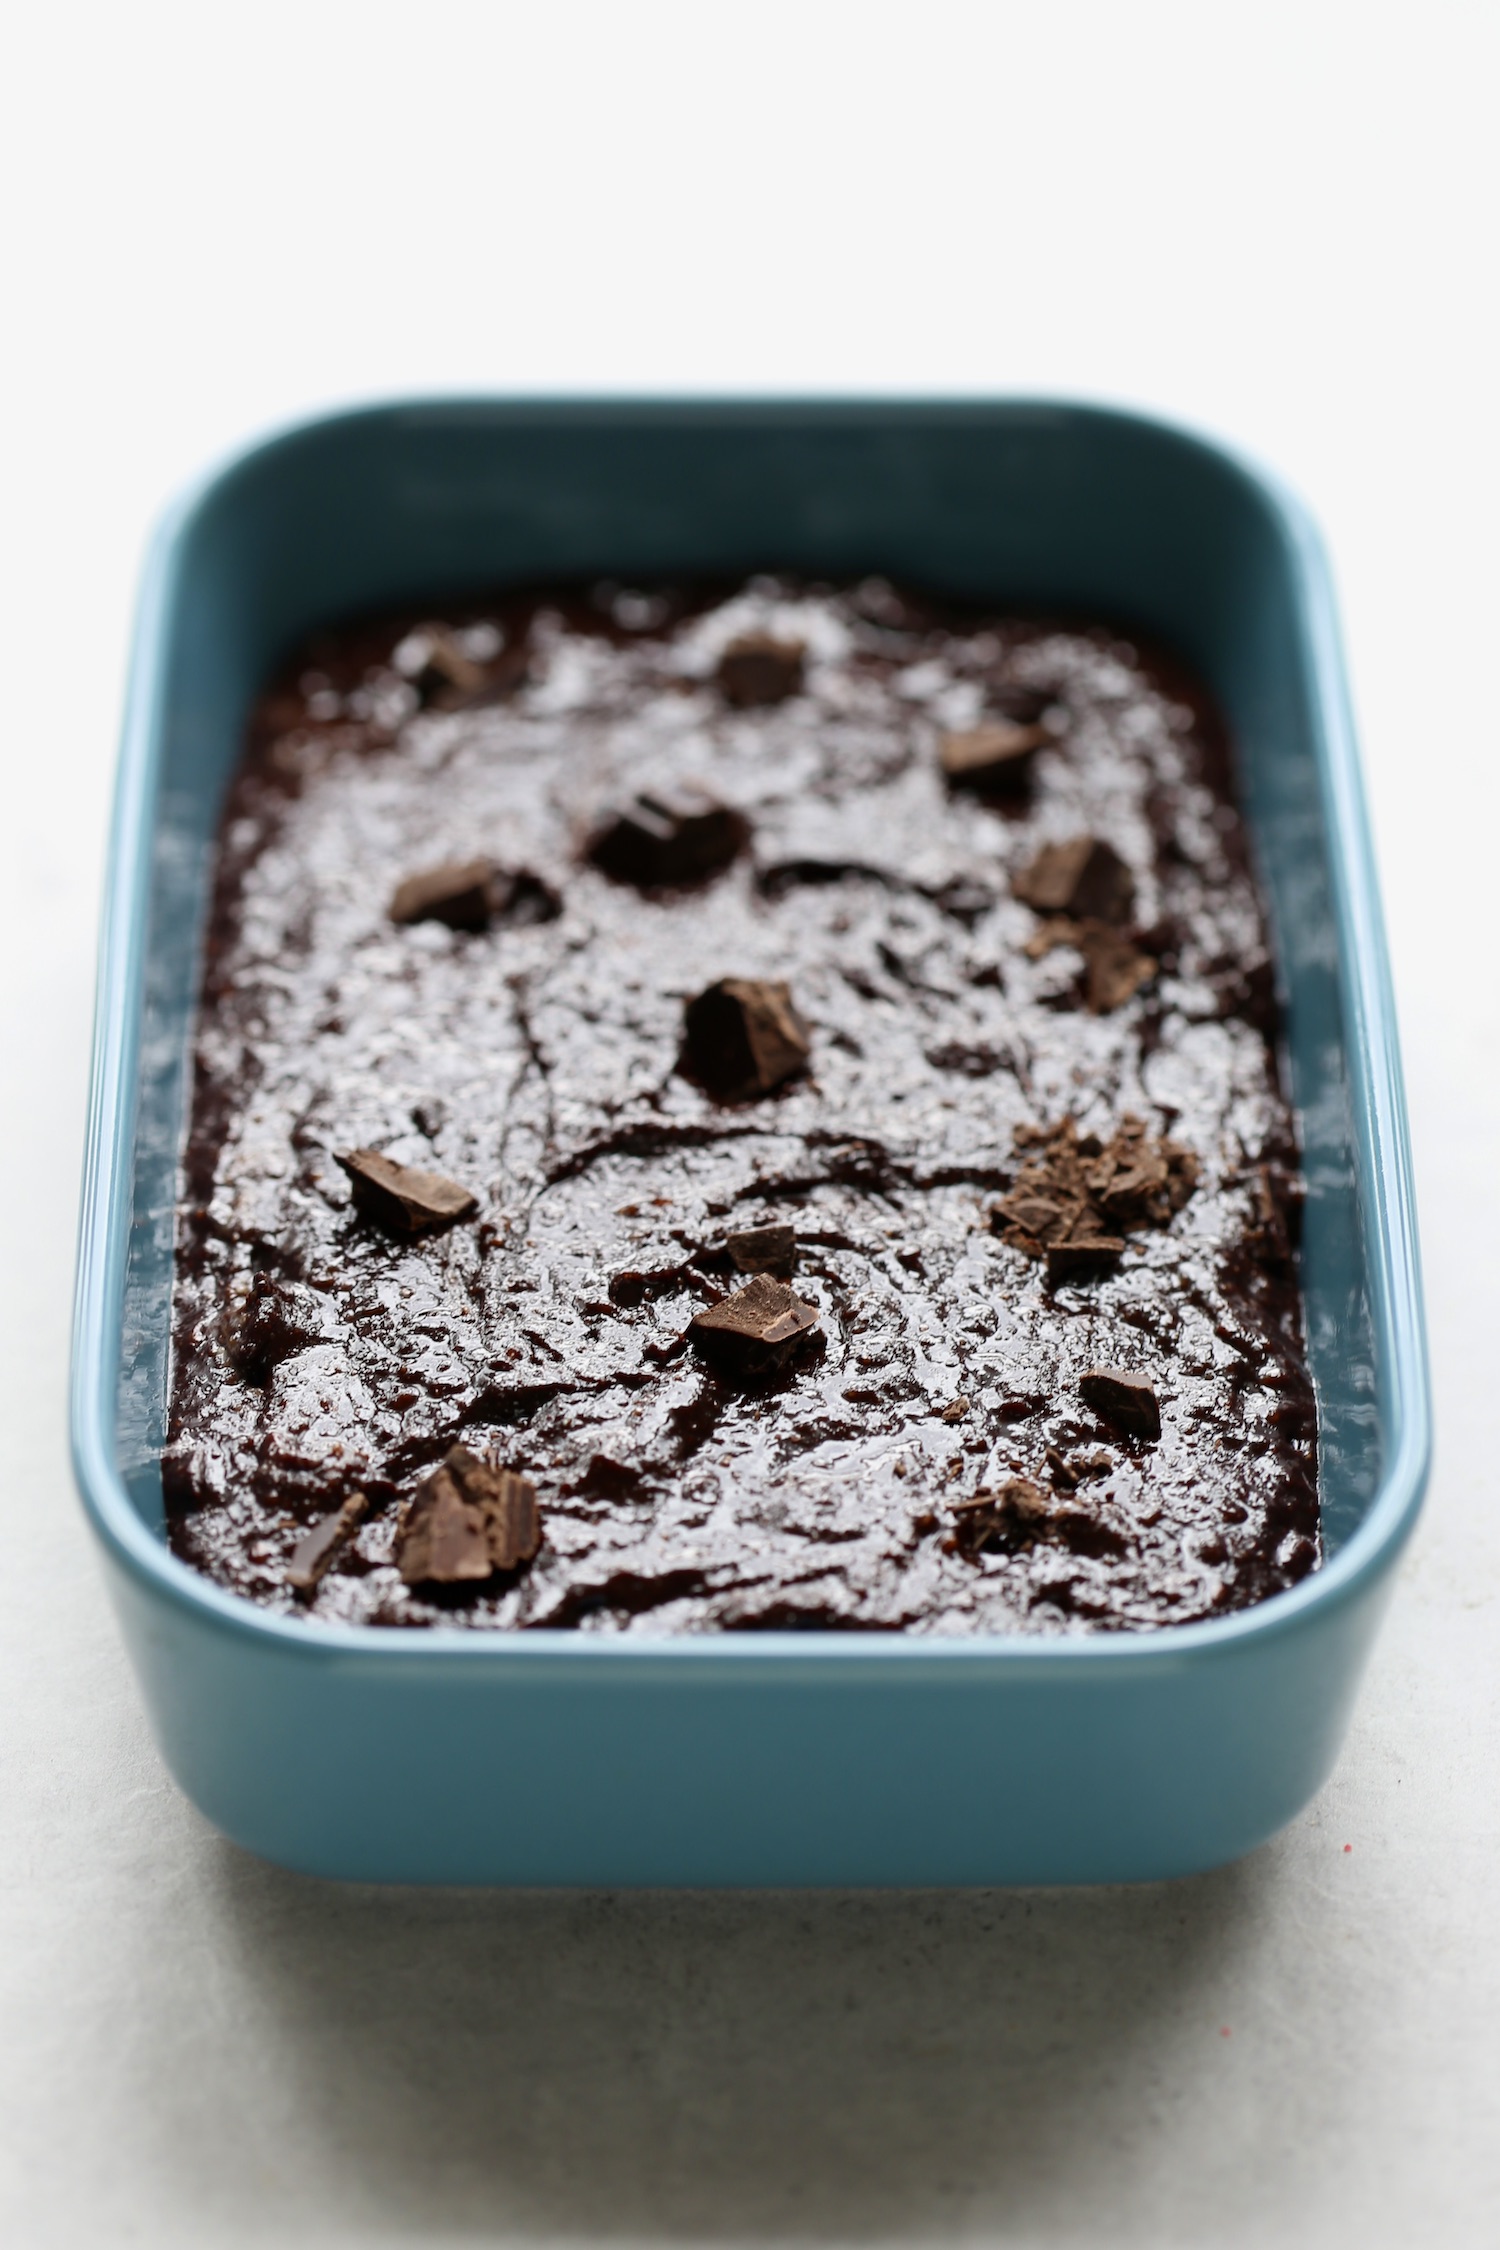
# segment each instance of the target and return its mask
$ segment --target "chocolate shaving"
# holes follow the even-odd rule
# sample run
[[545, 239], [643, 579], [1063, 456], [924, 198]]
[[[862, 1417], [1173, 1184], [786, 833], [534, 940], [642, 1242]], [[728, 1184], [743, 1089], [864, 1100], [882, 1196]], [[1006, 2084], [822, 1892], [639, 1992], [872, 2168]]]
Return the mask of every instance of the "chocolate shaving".
[[1080, 1376], [1079, 1389], [1084, 1401], [1112, 1427], [1125, 1434], [1155, 1441], [1161, 1434], [1160, 1410], [1155, 1392], [1148, 1378], [1126, 1370], [1096, 1367]]
[[472, 1214], [477, 1208], [477, 1200], [469, 1191], [441, 1175], [404, 1165], [376, 1151], [363, 1147], [335, 1154], [335, 1160], [350, 1178], [356, 1205], [368, 1217], [394, 1232], [409, 1234], [440, 1227]]
[[742, 816], [696, 788], [686, 786], [641, 794], [609, 816], [591, 840], [587, 854], [596, 866], [616, 880], [644, 888], [679, 885], [698, 880], [727, 866], [745, 846], [750, 829]]
[[409, 1502], [398, 1538], [398, 1559], [402, 1578], [408, 1585], [480, 1583], [498, 1572], [509, 1572], [534, 1558], [541, 1544], [541, 1522], [533, 1483], [458, 1444], [451, 1447], [442, 1464], [425, 1479]]
[[810, 1051], [810, 1038], [784, 982], [729, 978], [714, 984], [686, 1005], [684, 1068], [710, 1093], [720, 1100], [743, 1099], [766, 1093], [804, 1066]]
[[1061, 1545], [1078, 1554], [1098, 1556], [1121, 1554], [1125, 1543], [1116, 1529], [1084, 1508], [1049, 1491], [1030, 1479], [1016, 1476], [994, 1491], [985, 1490], [953, 1505], [956, 1524], [944, 1545], [972, 1560], [985, 1553], [1014, 1553], [1040, 1543]]
[[330, 1568], [338, 1553], [367, 1511], [368, 1501], [364, 1492], [355, 1492], [346, 1499], [338, 1510], [326, 1516], [301, 1539], [293, 1551], [287, 1571], [287, 1582], [294, 1592], [304, 1598], [310, 1597]]
[[1030, 1150], [1009, 1193], [992, 1209], [991, 1223], [1009, 1245], [1047, 1264], [1049, 1285], [1109, 1270], [1124, 1251], [1126, 1235], [1151, 1227], [1164, 1227], [1189, 1198], [1198, 1179], [1197, 1157], [1177, 1143], [1150, 1135], [1141, 1119], [1127, 1114], [1107, 1144], [1078, 1134], [1076, 1121], [1066, 1117], [1050, 1129], [1017, 1128], [1017, 1144]]
[[751, 1274], [765, 1272], [785, 1278], [793, 1271], [796, 1251], [795, 1229], [789, 1224], [771, 1224], [765, 1226], [732, 1232], [726, 1238], [725, 1247], [732, 1262], [741, 1273]]
[[721, 655], [717, 675], [719, 687], [728, 702], [740, 709], [778, 704], [801, 689], [806, 652], [800, 643], [783, 641], [771, 635], [758, 633], [742, 636], [727, 647]]
[[688, 1327], [692, 1342], [725, 1372], [746, 1379], [767, 1375], [783, 1368], [805, 1341], [818, 1332], [818, 1309], [799, 1298], [789, 1286], [758, 1273], [745, 1287], [726, 1300], [694, 1315]]
[[1089, 836], [1083, 836], [1044, 846], [1028, 867], [1012, 878], [1012, 894], [1038, 912], [1114, 924], [1129, 920], [1135, 894], [1131, 871], [1109, 843]]
[[974, 729], [945, 735], [939, 745], [939, 763], [949, 783], [989, 793], [1017, 790], [1028, 777], [1032, 754], [1053, 739], [1050, 728], [1039, 724], [1023, 724], [1007, 718], [989, 721]]

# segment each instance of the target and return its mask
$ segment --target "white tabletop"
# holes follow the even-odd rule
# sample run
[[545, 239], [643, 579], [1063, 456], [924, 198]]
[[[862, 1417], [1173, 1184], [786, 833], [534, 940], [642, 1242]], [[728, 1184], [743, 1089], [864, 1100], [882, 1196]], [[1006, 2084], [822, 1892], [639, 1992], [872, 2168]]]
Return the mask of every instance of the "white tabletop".
[[[0, 1419], [0, 2233], [18, 2245], [945, 2239], [1012, 2245], [1491, 2245], [1500, 2234], [1500, 1246], [1500, 731], [1494, 93], [1500, 16], [1464, 3], [989, 6], [538, 7], [261, 0], [253, 11], [63, 5], [8, 33], [3, 531], [5, 650]], [[348, 396], [455, 388], [1054, 390], [1148, 405], [1230, 436], [1288, 475], [1324, 522], [1341, 585], [1401, 1002], [1421, 1199], [1442, 1457], [1335, 1780], [1287, 1833], [1241, 1865], [1179, 1885], [1089, 1893], [734, 1896], [423, 1894], [318, 1886], [251, 1861], [218, 1839], [168, 1782], [147, 1735], [68, 1476], [62, 1402], [97, 889], [132, 580], [149, 519], [181, 479], [264, 423]]]

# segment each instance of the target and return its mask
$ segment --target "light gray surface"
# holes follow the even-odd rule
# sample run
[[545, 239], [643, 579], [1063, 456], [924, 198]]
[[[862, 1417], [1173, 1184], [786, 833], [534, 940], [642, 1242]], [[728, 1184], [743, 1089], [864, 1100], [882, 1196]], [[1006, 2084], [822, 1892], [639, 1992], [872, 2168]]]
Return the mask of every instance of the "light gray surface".
[[[1481, 6], [1268, 5], [924, 9], [916, 47], [877, 9], [768, 5], [707, 35], [701, 10], [424, 11], [417, 49], [404, 10], [265, 2], [251, 43], [197, 9], [33, 11], [4, 149], [8, 273], [32, 346], [6, 362], [0, 593], [9, 638], [0, 906], [4, 1188], [0, 1200], [0, 2234], [19, 2245], [942, 2239], [1013, 2245], [1490, 2245], [1500, 2233], [1500, 1314], [1497, 611], [1494, 266], [1496, 13]], [[1433, 1494], [1335, 1782], [1287, 1835], [1242, 1866], [1180, 1887], [1076, 1896], [441, 1897], [323, 1889], [254, 1865], [217, 1841], [167, 1784], [145, 1735], [69, 1486], [60, 1423], [98, 862], [130, 580], [147, 517], [181, 475], [249, 427], [330, 396], [432, 383], [1047, 387], [1129, 398], [1210, 423], [1275, 460], [1323, 516], [1342, 581], [1396, 955], [1422, 1199], [1441, 1446]], [[679, 266], [621, 255], [656, 243], [670, 211]]]

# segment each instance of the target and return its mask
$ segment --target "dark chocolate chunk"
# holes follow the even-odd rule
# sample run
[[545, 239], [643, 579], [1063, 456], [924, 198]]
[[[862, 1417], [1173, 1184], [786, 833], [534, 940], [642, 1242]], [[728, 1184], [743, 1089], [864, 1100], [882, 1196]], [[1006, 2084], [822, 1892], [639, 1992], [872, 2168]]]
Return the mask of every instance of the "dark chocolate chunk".
[[1082, 835], [1066, 842], [1045, 845], [1030, 864], [1012, 880], [1013, 895], [1038, 911], [1119, 924], [1129, 919], [1135, 891], [1130, 870], [1108, 842]]
[[389, 909], [392, 920], [404, 925], [434, 919], [456, 929], [478, 932], [497, 921], [520, 927], [554, 920], [561, 911], [561, 902], [552, 888], [527, 870], [504, 870], [486, 858], [445, 864], [409, 877], [397, 889]]
[[593, 838], [587, 854], [596, 866], [613, 878], [643, 888], [683, 884], [698, 880], [727, 866], [743, 848], [749, 833], [744, 817], [698, 789], [684, 787], [641, 794], [609, 817]]
[[367, 1510], [368, 1502], [363, 1491], [350, 1494], [338, 1510], [324, 1517], [295, 1547], [288, 1566], [287, 1581], [294, 1592], [305, 1598], [312, 1594], [328, 1571], [338, 1553]]
[[789, 1224], [771, 1224], [765, 1226], [732, 1232], [726, 1238], [725, 1248], [738, 1271], [748, 1274], [767, 1273], [786, 1278], [794, 1268], [796, 1249], [795, 1229]]
[[772, 635], [756, 633], [743, 636], [729, 645], [721, 656], [717, 674], [720, 688], [727, 701], [740, 708], [773, 705], [796, 693], [802, 685], [805, 651], [800, 643], [779, 640]]
[[436, 919], [455, 929], [482, 931], [488, 926], [493, 909], [491, 886], [497, 872], [494, 862], [484, 857], [470, 861], [445, 863], [403, 879], [390, 902], [390, 918], [401, 925]]
[[1080, 1278], [1090, 1278], [1108, 1271], [1117, 1263], [1126, 1246], [1122, 1238], [1099, 1234], [1073, 1237], [1066, 1241], [1049, 1244], [1046, 1248], [1045, 1259], [1048, 1283], [1053, 1286]]
[[410, 1234], [447, 1225], [476, 1211], [478, 1202], [470, 1192], [442, 1175], [403, 1165], [376, 1151], [358, 1148], [345, 1152], [335, 1152], [335, 1159], [351, 1180], [355, 1201], [364, 1214], [396, 1232]]
[[726, 1372], [745, 1378], [763, 1376], [783, 1367], [807, 1338], [818, 1331], [818, 1309], [799, 1298], [789, 1286], [758, 1273], [736, 1295], [695, 1315], [689, 1325], [689, 1336], [702, 1352]]
[[534, 1558], [541, 1544], [541, 1524], [534, 1486], [528, 1479], [484, 1459], [461, 1444], [451, 1447], [442, 1464], [422, 1482], [409, 1505], [397, 1543], [401, 1577], [408, 1585], [480, 1583], [498, 1572], [508, 1572]]
[[414, 1499], [399, 1540], [399, 1566], [403, 1580], [409, 1585], [479, 1583], [493, 1576], [493, 1567], [482, 1513], [468, 1505], [456, 1481], [443, 1467], [426, 1479]]
[[803, 1067], [810, 1051], [810, 1038], [784, 982], [729, 978], [714, 984], [687, 1004], [685, 1015], [685, 1061], [689, 1074], [719, 1099], [730, 1100], [764, 1094]]
[[1159, 1404], [1153, 1387], [1144, 1376], [1122, 1369], [1095, 1368], [1080, 1376], [1079, 1389], [1084, 1400], [1102, 1419], [1123, 1433], [1153, 1440], [1161, 1436]]
[[997, 719], [967, 731], [946, 734], [939, 745], [939, 761], [949, 783], [990, 792], [1018, 789], [1026, 779], [1033, 753], [1052, 739], [1050, 729], [1039, 724], [1022, 724], [1009, 719]]

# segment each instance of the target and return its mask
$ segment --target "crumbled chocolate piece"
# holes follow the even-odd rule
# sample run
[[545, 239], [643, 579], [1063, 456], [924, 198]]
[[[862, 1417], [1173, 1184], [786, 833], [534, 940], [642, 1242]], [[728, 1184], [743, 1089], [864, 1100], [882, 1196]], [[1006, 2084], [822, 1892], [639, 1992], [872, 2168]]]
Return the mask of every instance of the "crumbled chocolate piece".
[[398, 1540], [398, 1559], [402, 1578], [408, 1585], [480, 1583], [498, 1572], [508, 1572], [533, 1559], [541, 1544], [541, 1524], [534, 1486], [528, 1479], [486, 1460], [461, 1444], [451, 1447], [442, 1464], [423, 1481], [409, 1504]]
[[1045, 1456], [1055, 1486], [1071, 1493], [1079, 1484], [1108, 1474], [1114, 1465], [1109, 1454], [1103, 1453], [1066, 1457], [1055, 1446], [1047, 1446]]
[[338, 1553], [366, 1512], [369, 1503], [364, 1492], [355, 1492], [347, 1498], [339, 1509], [326, 1516], [298, 1542], [291, 1557], [287, 1573], [287, 1584], [302, 1598], [310, 1597], [330, 1568]]
[[408, 877], [400, 883], [389, 905], [390, 919], [401, 925], [436, 919], [457, 930], [481, 931], [488, 927], [493, 909], [491, 886], [497, 870], [492, 859], [478, 858], [471, 861], [446, 863]]
[[1018, 789], [1026, 781], [1033, 753], [1052, 739], [1051, 730], [1041, 724], [1022, 724], [1010, 719], [997, 719], [970, 730], [946, 734], [939, 744], [939, 761], [948, 782], [988, 793]]
[[1122, 1369], [1094, 1368], [1080, 1376], [1079, 1389], [1084, 1401], [1111, 1426], [1126, 1434], [1154, 1440], [1162, 1435], [1158, 1400], [1151, 1384], [1144, 1376]]
[[1140, 1119], [1127, 1115], [1106, 1145], [1091, 1136], [1081, 1138], [1071, 1117], [1048, 1129], [1018, 1128], [1017, 1143], [1031, 1149], [1010, 1192], [994, 1207], [991, 1221], [1008, 1244], [1046, 1262], [1050, 1284], [1105, 1271], [1123, 1254], [1126, 1234], [1150, 1227], [1164, 1227], [1189, 1198], [1197, 1181], [1198, 1162], [1190, 1151], [1169, 1140], [1151, 1137]]
[[358, 1148], [345, 1152], [335, 1152], [335, 1160], [350, 1178], [356, 1205], [369, 1217], [395, 1232], [409, 1234], [445, 1226], [476, 1211], [478, 1201], [468, 1190], [440, 1175], [401, 1164], [374, 1150]]
[[1090, 836], [1080, 836], [1063, 843], [1045, 845], [1030, 864], [1012, 880], [1013, 895], [1037, 911], [1118, 924], [1129, 920], [1134, 898], [1134, 883], [1129, 869], [1110, 844]]
[[746, 1274], [767, 1273], [786, 1278], [794, 1268], [796, 1249], [795, 1229], [789, 1224], [771, 1224], [765, 1226], [732, 1232], [726, 1238], [725, 1247], [732, 1262], [739, 1271]]
[[800, 691], [806, 655], [802, 644], [780, 640], [771, 635], [759, 633], [742, 636], [723, 650], [718, 667], [718, 684], [727, 701], [739, 708], [774, 705]]
[[985, 1553], [1013, 1553], [1037, 1543], [1057, 1544], [1081, 1555], [1113, 1555], [1122, 1552], [1125, 1543], [1115, 1528], [1090, 1511], [1047, 1490], [1029, 1478], [1014, 1477], [994, 1491], [986, 1490], [952, 1504], [956, 1522], [946, 1546], [972, 1560]]
[[803, 1067], [810, 1051], [810, 1036], [792, 1002], [788, 985], [782, 982], [729, 978], [714, 984], [687, 1004], [685, 1015], [685, 1059], [689, 1074], [719, 1099], [730, 1100], [764, 1094]]
[[1164, 1227], [1187, 1202], [1197, 1183], [1199, 1168], [1196, 1155], [1171, 1139], [1151, 1137], [1141, 1119], [1127, 1114], [1113, 1136], [1089, 1161], [1084, 1177], [1087, 1191], [1103, 1214], [1117, 1226], [1133, 1232], [1147, 1226]]
[[789, 1286], [758, 1273], [736, 1295], [693, 1316], [688, 1329], [693, 1342], [726, 1372], [746, 1379], [778, 1371], [818, 1328], [818, 1309], [799, 1298]]
[[610, 815], [591, 841], [587, 855], [606, 875], [641, 888], [662, 887], [694, 882], [727, 866], [742, 849], [750, 833], [744, 817], [698, 789], [684, 786], [641, 794]]

